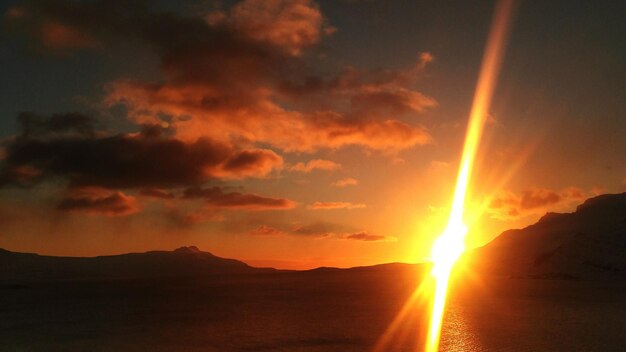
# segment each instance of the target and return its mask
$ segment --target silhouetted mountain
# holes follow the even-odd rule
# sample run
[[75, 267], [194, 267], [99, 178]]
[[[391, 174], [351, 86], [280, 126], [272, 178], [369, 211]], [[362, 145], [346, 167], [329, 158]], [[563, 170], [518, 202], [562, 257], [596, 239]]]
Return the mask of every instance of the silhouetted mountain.
[[9, 283], [39, 281], [112, 279], [171, 277], [180, 277], [205, 275], [267, 272], [275, 269], [259, 268], [253, 268], [242, 262], [236, 260], [217, 257], [210, 253], [201, 251], [195, 246], [179, 248], [173, 251], [155, 251], [117, 255], [92, 257], [63, 257], [45, 256], [27, 253], [17, 253], [0, 249], [0, 282]]
[[593, 279], [626, 278], [626, 193], [602, 195], [589, 199], [577, 207], [575, 212], [566, 214], [548, 213], [535, 224], [522, 229], [508, 230], [483, 247], [477, 249], [468, 254], [470, 260], [479, 271], [514, 276], [548, 278], [570, 278]]
[[[508, 230], [483, 247], [471, 251], [466, 257], [474, 268], [482, 273], [521, 277], [601, 279], [626, 279], [626, 193], [603, 195], [589, 199], [579, 206], [575, 212], [566, 214], [548, 213], [535, 224], [522, 229]], [[270, 268], [255, 268], [237, 260], [221, 258], [192, 246], [169, 251], [155, 251], [96, 257], [56, 257], [25, 253], [17, 253], [0, 249], [0, 284], [15, 284], [38, 281], [125, 279], [198, 276], [205, 275], [262, 273], [277, 271]], [[324, 267], [307, 271], [311, 273], [336, 272], [376, 272], [384, 273], [421, 271], [427, 267], [396, 263], [344, 269]]]

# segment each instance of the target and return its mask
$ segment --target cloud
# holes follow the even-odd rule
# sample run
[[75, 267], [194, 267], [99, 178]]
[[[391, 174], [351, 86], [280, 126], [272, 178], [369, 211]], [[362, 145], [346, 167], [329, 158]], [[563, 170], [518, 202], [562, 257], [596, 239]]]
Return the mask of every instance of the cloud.
[[507, 220], [529, 215], [534, 214], [542, 214], [552, 209], [564, 207], [574, 202], [578, 202], [586, 197], [586, 192], [579, 188], [573, 187], [569, 187], [560, 191], [556, 191], [542, 188], [535, 188], [523, 191], [520, 196], [510, 191], [503, 191], [492, 199], [487, 210], [493, 219]]
[[418, 58], [410, 67], [403, 69], [386, 69], [364, 70], [349, 66], [337, 75], [328, 77], [318, 76], [308, 76], [303, 80], [298, 81], [289, 77], [280, 84], [279, 89], [284, 96], [290, 98], [294, 101], [307, 100], [316, 104], [333, 105], [341, 104], [348, 105], [350, 109], [345, 111], [348, 117], [356, 120], [371, 119], [384, 120], [395, 116], [413, 113], [420, 113], [437, 106], [436, 100], [417, 91], [413, 87], [433, 56], [428, 53], [420, 53]]
[[[313, 152], [320, 149], [336, 149], [351, 145], [377, 150], [390, 151], [406, 149], [418, 145], [430, 143], [432, 138], [423, 126], [413, 126], [405, 122], [390, 118], [375, 119], [363, 116], [352, 118], [343, 113], [329, 110], [312, 112], [306, 112], [287, 110], [270, 99], [265, 91], [244, 101], [245, 94], [255, 94], [253, 89], [245, 93], [233, 92], [237, 97], [218, 96], [227, 93], [218, 87], [209, 88], [196, 85], [192, 88], [180, 86], [149, 85], [133, 82], [118, 82], [109, 85], [108, 105], [122, 103], [130, 110], [131, 118], [140, 123], [159, 123], [160, 115], [173, 115], [179, 138], [192, 139], [202, 135], [219, 140], [227, 140], [233, 136], [243, 136], [252, 142], [266, 143], [285, 151]], [[208, 129], [209, 124], [217, 128]]]
[[208, 222], [221, 222], [225, 219], [223, 215], [216, 211], [216, 209], [204, 209], [192, 211], [186, 211], [177, 206], [167, 205], [163, 213], [163, 217], [169, 225], [173, 226], [175, 229], [184, 228], [189, 228], [197, 224]]
[[370, 242], [383, 242], [397, 241], [397, 238], [393, 237], [375, 234], [371, 234], [365, 231], [354, 232], [350, 232], [343, 226], [326, 222], [316, 222], [304, 225], [276, 226], [261, 225], [249, 232], [250, 235], [257, 236], [298, 236], [309, 237], [319, 239], [352, 240]]
[[286, 235], [286, 233], [276, 228], [270, 226], [264, 225], [262, 225], [250, 232], [250, 235], [257, 236], [281, 236]]
[[49, 48], [56, 49], [96, 48], [100, 46], [99, 42], [88, 34], [75, 27], [54, 21], [44, 21], [39, 28], [41, 41], [43, 45]]
[[176, 197], [173, 193], [166, 190], [154, 188], [148, 188], [146, 189], [142, 189], [139, 191], [139, 195], [150, 198], [165, 199], [173, 199]]
[[220, 187], [204, 188], [195, 187], [186, 189], [183, 197], [187, 199], [203, 199], [209, 207], [223, 209], [248, 210], [258, 211], [267, 210], [285, 210], [294, 208], [297, 204], [289, 199], [279, 198], [271, 198], [253, 194], [247, 194], [236, 192], [225, 193]]
[[333, 186], [335, 187], [344, 188], [342, 187], [353, 186], [358, 185], [358, 180], [354, 178], [345, 178], [340, 180], [339, 180], [332, 183]]
[[318, 210], [322, 210], [343, 209], [355, 209], [364, 208], [367, 206], [361, 203], [341, 202], [321, 202], [317, 201], [319, 202], [315, 202], [308, 206], [309, 209]]
[[[112, 38], [144, 43], [158, 55], [163, 76], [159, 81], [148, 81], [119, 79], [107, 85], [105, 103], [111, 107], [123, 103], [134, 123], [160, 125], [166, 116], [178, 139], [190, 142], [202, 137], [226, 143], [257, 143], [285, 151], [313, 152], [320, 149], [334, 149], [352, 146], [384, 151], [396, 151], [430, 143], [432, 138], [424, 126], [406, 122], [400, 118], [419, 113], [436, 106], [435, 100], [414, 89], [416, 81], [433, 57], [428, 53], [420, 53], [411, 67], [397, 70], [362, 70], [349, 66], [338, 74], [321, 74], [311, 69], [311, 48], [319, 44], [326, 34], [334, 31], [315, 2], [308, 0], [243, 0], [227, 10], [210, 12], [202, 16], [184, 16], [180, 13], [159, 11], [149, 2], [104, 1], [82, 2], [61, 0], [53, 2], [33, 3], [21, 8], [22, 12], [32, 15], [25, 27], [39, 28], [47, 23], [56, 23], [55, 42], [59, 46], [84, 46], [97, 41], [106, 47], [106, 41]], [[15, 22], [25, 21], [20, 15], [14, 18]]]
[[520, 204], [521, 209], [532, 209], [552, 205], [561, 201], [562, 200], [562, 196], [555, 192], [550, 190], [544, 189], [535, 189], [529, 190], [523, 192], [521, 197]]
[[44, 49], [53, 52], [62, 53], [66, 53], [68, 49], [92, 49], [100, 47], [100, 43], [87, 32], [78, 27], [58, 20], [54, 18], [49, 18], [36, 6], [13, 6], [8, 8], [4, 15], [4, 24], [8, 29], [34, 39]]
[[313, 1], [307, 0], [245, 0], [234, 6], [230, 13], [230, 18], [224, 13], [215, 15], [209, 14], [209, 18], [213, 18], [213, 24], [229, 21], [234, 28], [257, 41], [264, 42], [282, 48], [292, 55], [301, 55], [303, 50], [316, 44], [320, 41], [322, 34], [327, 33], [330, 27], [324, 25], [324, 19], [317, 5]]
[[243, 178], [241, 177], [254, 177], [265, 176], [275, 169], [281, 169], [283, 165], [283, 158], [270, 149], [255, 149], [253, 150], [244, 150], [229, 157], [220, 169], [216, 169], [214, 173], [215, 176]]
[[438, 170], [443, 169], [449, 167], [450, 163], [445, 161], [442, 161], [434, 160], [430, 162], [430, 169], [433, 170]]
[[22, 137], [36, 137], [62, 135], [70, 134], [85, 136], [93, 136], [95, 133], [95, 120], [89, 116], [83, 114], [77, 113], [54, 114], [50, 116], [43, 116], [28, 112], [18, 113], [17, 120], [22, 132]]
[[341, 165], [332, 161], [320, 159], [314, 159], [316, 160], [311, 160], [305, 163], [304, 162], [300, 162], [296, 164], [289, 169], [292, 171], [299, 172], [308, 173], [314, 170], [325, 170], [330, 171], [340, 169]]
[[[234, 146], [204, 138], [200, 138], [193, 142], [187, 142], [165, 136], [151, 125], [138, 134], [95, 135], [58, 135], [54, 133], [44, 133], [42, 128], [36, 130], [30, 127], [33, 123], [27, 123], [21, 136], [13, 139], [6, 146], [6, 155], [0, 173], [0, 184], [15, 183], [25, 185], [31, 185], [44, 179], [58, 177], [64, 178], [72, 185], [112, 188], [154, 188], [192, 185], [216, 178], [264, 177], [274, 169], [282, 167], [282, 158], [271, 150], [263, 149], [238, 150]], [[52, 118], [36, 125], [50, 129]], [[73, 115], [55, 115], [69, 118], [73, 121], [79, 121]], [[61, 130], [71, 129], [58, 120], [56, 125], [64, 126]]]
[[568, 187], [561, 191], [561, 195], [563, 198], [575, 200], [583, 200], [588, 196], [585, 191], [579, 188], [575, 187]]
[[370, 242], [381, 241], [390, 241], [394, 242], [398, 239], [394, 237], [390, 237], [382, 235], [378, 235], [370, 234], [366, 232], [357, 232], [359, 233], [354, 233], [346, 235], [343, 237], [344, 239], [362, 241]]
[[91, 190], [87, 191], [82, 191], [77, 194], [67, 196], [58, 204], [58, 209], [67, 212], [78, 212], [93, 215], [116, 216], [123, 216], [133, 214], [140, 210], [135, 198], [127, 195], [121, 192], [111, 192], [100, 190]]
[[334, 235], [338, 231], [340, 230], [340, 226], [333, 224], [325, 222], [316, 222], [311, 224], [303, 225], [293, 225], [289, 231], [290, 234], [298, 236], [304, 236], [318, 238], [328, 238]]
[[277, 224], [269, 225], [263, 224], [250, 231], [249, 234], [253, 236], [288, 236], [305, 237], [319, 239], [324, 239], [339, 238], [346, 232], [346, 228], [344, 226], [322, 221], [315, 222], [304, 224]]

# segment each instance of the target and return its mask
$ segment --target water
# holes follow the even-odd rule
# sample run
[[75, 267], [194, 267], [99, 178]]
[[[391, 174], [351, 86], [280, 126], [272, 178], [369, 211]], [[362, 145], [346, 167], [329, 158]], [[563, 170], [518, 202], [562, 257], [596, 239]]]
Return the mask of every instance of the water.
[[[286, 273], [271, 275], [177, 279], [34, 284], [0, 287], [0, 351], [359, 351], [371, 350], [419, 282], [420, 273], [415, 269], [340, 272]], [[441, 344], [441, 351], [623, 351], [626, 344], [626, 284], [622, 283], [498, 279], [467, 282], [452, 288], [444, 320]], [[425, 327], [424, 304], [418, 304], [407, 316], [385, 350], [390, 351], [416, 351]]]

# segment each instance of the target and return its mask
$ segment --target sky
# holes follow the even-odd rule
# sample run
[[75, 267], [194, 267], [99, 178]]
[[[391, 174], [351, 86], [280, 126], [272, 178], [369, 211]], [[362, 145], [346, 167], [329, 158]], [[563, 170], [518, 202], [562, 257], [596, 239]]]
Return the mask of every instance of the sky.
[[[496, 1], [253, 0], [231, 1], [53, 1], [6, 1], [0, 7], [0, 247], [10, 250], [62, 256], [89, 256], [171, 249], [186, 245], [260, 266], [303, 269], [321, 266], [350, 266], [427, 260], [433, 241], [445, 227], [453, 192], [470, 108]], [[558, 1], [518, 1], [466, 203], [467, 247], [482, 246], [506, 229], [529, 226], [547, 212], [569, 212], [590, 196], [626, 191], [626, 39], [625, 8], [616, 1]]]

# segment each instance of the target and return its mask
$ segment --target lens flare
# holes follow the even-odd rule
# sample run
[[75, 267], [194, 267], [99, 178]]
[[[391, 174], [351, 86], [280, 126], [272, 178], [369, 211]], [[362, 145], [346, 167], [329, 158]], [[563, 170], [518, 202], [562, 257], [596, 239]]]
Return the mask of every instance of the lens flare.
[[472, 105], [453, 201], [447, 227], [434, 243], [431, 252], [431, 257], [433, 264], [431, 274], [435, 281], [431, 317], [427, 336], [426, 347], [426, 352], [434, 352], [438, 350], [441, 328], [449, 280], [453, 267], [465, 249], [465, 239], [467, 228], [463, 220], [465, 200], [468, 192], [468, 187], [476, 154], [488, 112], [496, 80], [499, 70], [513, 6], [513, 0], [506, 0], [500, 2], [495, 12]]

